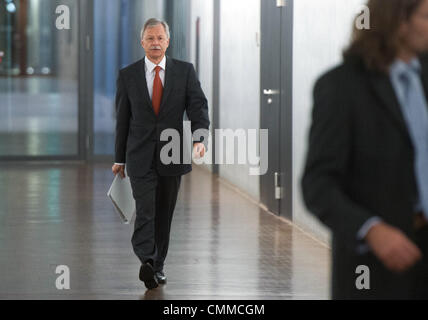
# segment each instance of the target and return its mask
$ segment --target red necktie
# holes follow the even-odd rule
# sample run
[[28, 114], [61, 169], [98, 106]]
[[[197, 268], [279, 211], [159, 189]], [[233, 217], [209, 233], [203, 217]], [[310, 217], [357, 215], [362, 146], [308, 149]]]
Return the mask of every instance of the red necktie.
[[154, 69], [156, 73], [154, 81], [153, 90], [152, 103], [154, 111], [157, 117], [159, 115], [161, 103], [163, 92], [163, 87], [161, 79], [159, 73], [162, 67], [158, 66]]

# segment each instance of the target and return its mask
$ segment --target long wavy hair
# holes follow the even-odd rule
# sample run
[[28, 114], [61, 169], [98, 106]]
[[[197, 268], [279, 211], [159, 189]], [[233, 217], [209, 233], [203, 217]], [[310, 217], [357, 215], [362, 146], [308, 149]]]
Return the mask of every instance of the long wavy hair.
[[369, 0], [367, 6], [370, 11], [370, 29], [359, 29], [354, 22], [354, 27], [351, 44], [344, 52], [345, 61], [351, 58], [360, 58], [368, 69], [373, 71], [386, 72], [397, 56], [400, 44], [398, 34], [400, 26], [409, 20], [424, 0]]

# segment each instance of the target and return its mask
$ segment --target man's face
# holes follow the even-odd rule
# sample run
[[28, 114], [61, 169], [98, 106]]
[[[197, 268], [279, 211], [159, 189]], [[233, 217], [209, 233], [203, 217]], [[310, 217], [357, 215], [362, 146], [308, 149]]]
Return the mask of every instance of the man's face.
[[153, 27], [147, 28], [143, 36], [142, 42], [142, 46], [144, 49], [148, 58], [155, 61], [162, 60], [169, 46], [169, 40], [166, 33], [165, 28], [161, 24]]
[[404, 42], [407, 47], [411, 50], [419, 54], [420, 53], [428, 52], [428, 0], [423, 0], [420, 6], [412, 16], [409, 21], [404, 24], [401, 29], [401, 35]]

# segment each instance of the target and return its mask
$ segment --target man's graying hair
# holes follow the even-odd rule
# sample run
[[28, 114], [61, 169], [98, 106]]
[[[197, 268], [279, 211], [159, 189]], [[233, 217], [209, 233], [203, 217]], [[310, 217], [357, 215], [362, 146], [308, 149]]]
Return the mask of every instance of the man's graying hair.
[[150, 18], [152, 19], [147, 20], [142, 30], [141, 31], [141, 39], [143, 39], [145, 31], [149, 28], [161, 25], [164, 27], [167, 37], [167, 39], [170, 39], [170, 30], [169, 26], [166, 22], [155, 18]]

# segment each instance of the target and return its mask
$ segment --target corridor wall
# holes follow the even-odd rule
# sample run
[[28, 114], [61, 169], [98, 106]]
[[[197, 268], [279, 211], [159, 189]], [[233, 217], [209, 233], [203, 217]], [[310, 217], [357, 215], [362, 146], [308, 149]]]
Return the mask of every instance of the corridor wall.
[[298, 225], [326, 243], [329, 241], [329, 233], [313, 216], [308, 213], [303, 203], [300, 185], [307, 151], [307, 144], [312, 108], [312, 92], [316, 79], [323, 73], [342, 61], [341, 53], [349, 42], [355, 16], [359, 13], [359, 9], [365, 1], [361, 0], [296, 0], [294, 4], [293, 77], [293, 188], [294, 192], [293, 199], [293, 221]]
[[[260, 0], [236, 0], [232, 1], [220, 0], [220, 68], [219, 127], [233, 130], [242, 129], [246, 130], [260, 128], [260, 50], [257, 40], [257, 34], [260, 30]], [[192, 0], [191, 5], [192, 10], [191, 17], [191, 62], [196, 65], [196, 33], [195, 29], [196, 19], [200, 17], [201, 34], [199, 66], [200, 66], [200, 80], [209, 100], [212, 115], [212, 106], [213, 69], [219, 66], [213, 66], [213, 35], [214, 29], [213, 16], [214, 0]], [[220, 165], [219, 175], [255, 199], [259, 200], [259, 177], [249, 175], [250, 165]]]

